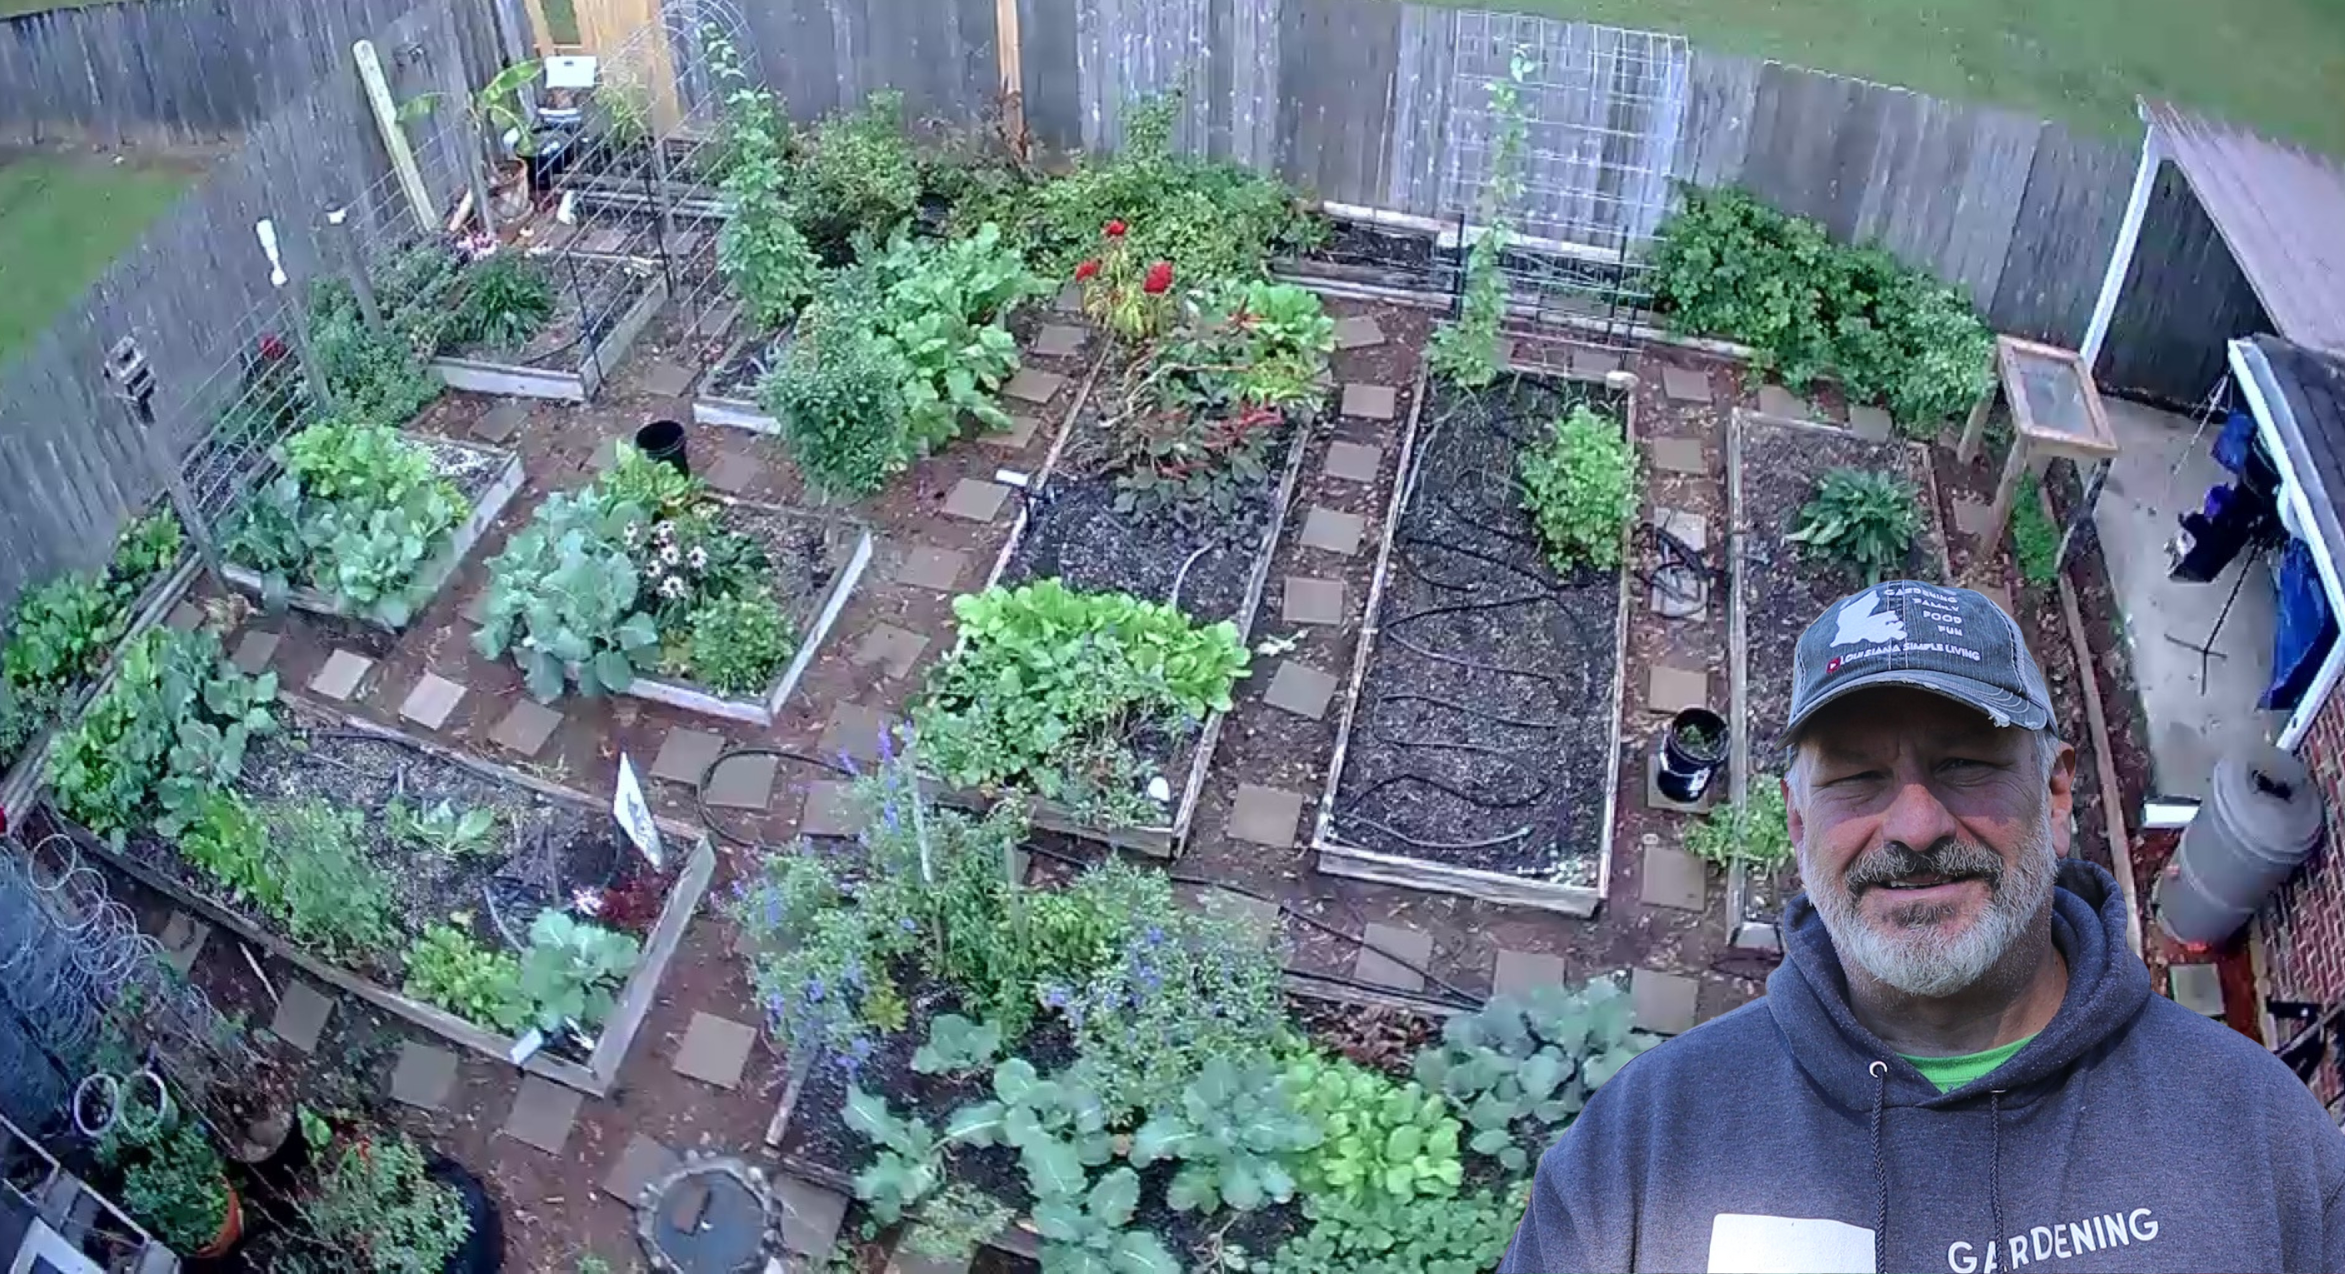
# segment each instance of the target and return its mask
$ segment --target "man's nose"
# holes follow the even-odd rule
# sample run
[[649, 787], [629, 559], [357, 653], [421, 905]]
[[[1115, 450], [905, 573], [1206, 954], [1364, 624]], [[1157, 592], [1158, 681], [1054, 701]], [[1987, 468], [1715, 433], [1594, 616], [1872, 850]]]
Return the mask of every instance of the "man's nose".
[[1888, 809], [1882, 819], [1879, 833], [1881, 840], [1901, 843], [1917, 850], [1924, 850], [1952, 836], [1957, 828], [1956, 819], [1921, 776], [1901, 776]]

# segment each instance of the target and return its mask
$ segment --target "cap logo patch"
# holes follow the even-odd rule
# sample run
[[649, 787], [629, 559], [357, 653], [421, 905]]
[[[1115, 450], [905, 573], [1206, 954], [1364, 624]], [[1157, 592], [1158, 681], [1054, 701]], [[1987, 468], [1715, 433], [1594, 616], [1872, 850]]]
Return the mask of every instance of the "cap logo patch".
[[1848, 645], [1873, 644], [1907, 640], [1907, 634], [1902, 615], [1895, 613], [1881, 613], [1878, 608], [1881, 599], [1877, 590], [1869, 590], [1844, 604], [1837, 616], [1835, 637], [1830, 644], [1835, 648]]

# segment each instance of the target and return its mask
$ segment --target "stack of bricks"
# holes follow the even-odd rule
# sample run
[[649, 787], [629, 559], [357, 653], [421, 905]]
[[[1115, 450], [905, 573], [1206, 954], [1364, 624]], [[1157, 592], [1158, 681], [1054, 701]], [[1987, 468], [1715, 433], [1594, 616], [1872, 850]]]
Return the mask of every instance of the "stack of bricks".
[[[2271, 997], [2276, 1000], [2312, 1003], [2328, 1010], [2345, 1002], [2345, 853], [2339, 852], [2340, 819], [2345, 819], [2345, 693], [2331, 693], [2296, 751], [2312, 773], [2328, 811], [2328, 829], [2323, 843], [2259, 916]], [[2337, 1065], [2324, 1065], [2311, 1086], [2325, 1103], [2342, 1095]]]

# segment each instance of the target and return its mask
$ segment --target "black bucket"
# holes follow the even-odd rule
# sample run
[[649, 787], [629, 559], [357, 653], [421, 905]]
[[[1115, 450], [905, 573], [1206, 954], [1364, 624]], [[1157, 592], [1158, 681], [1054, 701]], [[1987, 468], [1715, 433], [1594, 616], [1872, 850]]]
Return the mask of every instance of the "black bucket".
[[1663, 796], [1684, 805], [1700, 801], [1718, 770], [1723, 767], [1728, 751], [1728, 725], [1720, 715], [1705, 708], [1689, 708], [1676, 713], [1663, 737], [1656, 785]]
[[635, 436], [635, 445], [648, 459], [668, 464], [681, 473], [689, 474], [685, 428], [680, 422], [664, 419], [655, 419], [639, 429]]

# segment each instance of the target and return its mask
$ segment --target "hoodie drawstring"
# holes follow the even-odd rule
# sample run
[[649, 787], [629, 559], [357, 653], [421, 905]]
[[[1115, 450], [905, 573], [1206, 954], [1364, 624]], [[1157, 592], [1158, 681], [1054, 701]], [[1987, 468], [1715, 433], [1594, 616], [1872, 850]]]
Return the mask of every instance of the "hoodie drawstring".
[[1877, 1081], [1871, 1124], [1871, 1140], [1877, 1189], [1873, 1269], [1879, 1274], [1886, 1270], [1885, 1233], [1888, 1215], [1889, 1185], [1883, 1142], [1888, 1066], [1884, 1061], [1874, 1060], [1868, 1068]]
[[2000, 1148], [2000, 1098], [2003, 1094], [2001, 1090], [1990, 1091], [1991, 1147], [1989, 1189], [1995, 1241], [1999, 1245], [2005, 1242], [1999, 1180]]

